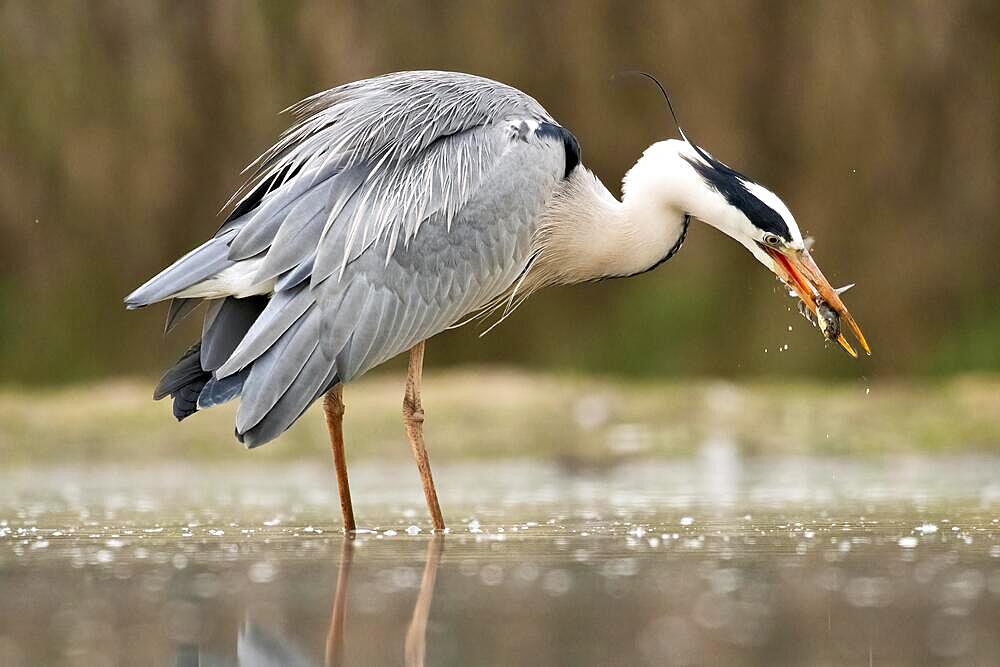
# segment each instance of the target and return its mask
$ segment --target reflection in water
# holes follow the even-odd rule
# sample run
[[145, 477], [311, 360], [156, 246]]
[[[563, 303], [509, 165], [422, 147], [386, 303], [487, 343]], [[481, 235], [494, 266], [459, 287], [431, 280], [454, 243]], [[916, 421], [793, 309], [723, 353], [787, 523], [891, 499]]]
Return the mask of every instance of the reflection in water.
[[[286, 638], [272, 634], [263, 626], [254, 624], [251, 619], [241, 626], [237, 643], [237, 650], [238, 666], [246, 667], [315, 667], [315, 663], [302, 653], [300, 648]], [[204, 665], [203, 661], [195, 661], [190, 665], [197, 666]]]
[[345, 536], [342, 542], [334, 600], [331, 612], [330, 624], [325, 647], [325, 663], [327, 667], [343, 665], [344, 630], [346, 613], [348, 584], [350, 576], [350, 571], [354, 553], [352, 538]]
[[[237, 646], [238, 664], [242, 667], [313, 667], [314, 663], [307, 658], [293, 642], [269, 633], [249, 618], [240, 629]], [[426, 630], [434, 593], [435, 583], [443, 549], [443, 535], [435, 534], [428, 540], [426, 561], [411, 619], [405, 636], [404, 655], [406, 667], [423, 667], [426, 654]], [[325, 667], [340, 667], [344, 665], [345, 627], [348, 604], [348, 592], [355, 547], [354, 537], [343, 537], [325, 648]], [[185, 646], [178, 649], [177, 665], [200, 665], [197, 647]]]
[[427, 624], [434, 592], [436, 577], [443, 549], [443, 536], [434, 533], [428, 544], [426, 562], [420, 585], [417, 599], [406, 635], [405, 644], [405, 664], [409, 667], [423, 667], [426, 653], [426, 636]]

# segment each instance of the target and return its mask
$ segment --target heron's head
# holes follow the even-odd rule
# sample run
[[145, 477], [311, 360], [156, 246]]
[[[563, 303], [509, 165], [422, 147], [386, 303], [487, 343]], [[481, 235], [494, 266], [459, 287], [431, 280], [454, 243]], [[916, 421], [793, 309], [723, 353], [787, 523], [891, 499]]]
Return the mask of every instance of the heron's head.
[[710, 224], [742, 244], [801, 300], [800, 310], [817, 324], [827, 339], [836, 341], [855, 358], [856, 352], [841, 332], [841, 320], [846, 322], [864, 351], [870, 355], [870, 348], [860, 328], [838, 295], [847, 288], [834, 289], [813, 260], [792, 214], [777, 195], [726, 165], [689, 140], [681, 127], [666, 89], [653, 75], [638, 70], [620, 74], [639, 75], [653, 82], [661, 92], [675, 126], [683, 139], [658, 142], [649, 147], [624, 180], [624, 196], [631, 190], [640, 193], [635, 199], [664, 202], [674, 214], [681, 213]]
[[717, 228], [743, 245], [793, 293], [797, 295], [827, 337], [836, 341], [853, 356], [857, 355], [840, 330], [840, 320], [848, 325], [864, 351], [870, 355], [870, 349], [858, 325], [844, 304], [838, 291], [833, 288], [813, 259], [791, 212], [777, 195], [716, 159], [706, 151], [688, 141], [669, 140], [665, 149], [679, 157], [680, 169], [691, 169], [684, 180], [693, 192], [689, 199], [694, 202], [692, 215]]

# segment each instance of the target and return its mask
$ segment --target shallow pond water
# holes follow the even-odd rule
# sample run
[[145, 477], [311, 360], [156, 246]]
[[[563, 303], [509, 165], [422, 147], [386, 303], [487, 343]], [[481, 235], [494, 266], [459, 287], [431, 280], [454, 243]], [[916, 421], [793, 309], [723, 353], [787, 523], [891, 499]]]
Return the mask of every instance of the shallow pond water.
[[1000, 659], [1000, 458], [873, 459], [865, 462], [805, 458], [741, 459], [725, 446], [709, 447], [697, 458], [674, 461], [636, 461], [604, 469], [582, 470], [531, 461], [438, 465], [435, 470], [450, 533], [431, 537], [412, 466], [360, 463], [350, 468], [360, 531], [353, 541], [341, 536], [332, 472], [320, 465], [216, 469], [198, 467], [21, 469], [0, 474], [0, 665], [704, 665], [993, 665]]

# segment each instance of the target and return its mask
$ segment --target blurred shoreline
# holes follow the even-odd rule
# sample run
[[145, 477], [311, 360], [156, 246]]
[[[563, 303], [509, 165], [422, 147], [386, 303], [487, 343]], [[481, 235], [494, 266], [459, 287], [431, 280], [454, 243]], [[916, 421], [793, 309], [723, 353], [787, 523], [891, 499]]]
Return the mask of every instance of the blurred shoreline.
[[[555, 460], [571, 467], [599, 467], [641, 458], [682, 457], [714, 449], [743, 456], [798, 455], [822, 456], [995, 453], [1000, 451], [1000, 376], [965, 376], [937, 382], [735, 382], [706, 380], [624, 381], [589, 376], [533, 374], [515, 370], [474, 368], [428, 372], [424, 395], [428, 440], [434, 461], [489, 460], [518, 458]], [[330, 454], [320, 409], [314, 405], [284, 437], [249, 453], [232, 437], [235, 403], [199, 413], [178, 425], [171, 415], [168, 401], [151, 401], [152, 380], [131, 378], [50, 389], [3, 387], [0, 396], [0, 469], [29, 465], [135, 463], [179, 461], [243, 464], [271, 461], [321, 461]], [[400, 421], [401, 376], [378, 373], [345, 387], [347, 452], [351, 460], [407, 461], [409, 456]]]

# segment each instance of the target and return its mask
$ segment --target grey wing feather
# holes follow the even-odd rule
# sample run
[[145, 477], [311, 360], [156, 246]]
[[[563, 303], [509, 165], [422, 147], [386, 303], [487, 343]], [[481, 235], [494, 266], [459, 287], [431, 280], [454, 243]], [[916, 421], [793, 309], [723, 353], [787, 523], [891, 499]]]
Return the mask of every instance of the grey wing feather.
[[310, 257], [300, 262], [299, 264], [280, 275], [275, 282], [275, 292], [287, 291], [297, 287], [311, 277], [315, 254], [314, 252]]
[[217, 377], [225, 377], [241, 370], [253, 362], [275, 343], [279, 337], [292, 327], [315, 302], [314, 297], [304, 285], [295, 290], [276, 292], [260, 315], [254, 322], [230, 357], [216, 371]]
[[312, 308], [279, 338], [276, 344], [254, 363], [244, 387], [236, 423], [238, 432], [245, 432], [257, 424], [273, 407], [294, 382], [318, 345], [319, 313], [318, 308]]
[[252, 210], [241, 218], [231, 222], [240, 229], [230, 247], [229, 258], [235, 261], [250, 258], [276, 245], [281, 228], [300, 226], [324, 209], [336, 208], [337, 202], [348, 199], [363, 176], [363, 169], [357, 167], [346, 170], [336, 170], [332, 164], [304, 170], [266, 196], [258, 208]]
[[231, 355], [246, 335], [254, 322], [260, 315], [268, 303], [268, 298], [258, 296], [241, 299], [230, 297], [220, 300], [211, 317], [206, 317], [201, 342], [201, 365], [204, 370], [211, 371], [220, 367]]
[[204, 336], [211, 328], [215, 320], [218, 316], [222, 308], [225, 299], [209, 299], [202, 325], [202, 336]]
[[198, 409], [204, 409], [227, 402], [234, 399], [240, 395], [250, 370], [249, 367], [236, 374], [223, 378], [211, 378], [204, 386], [199, 394], [197, 404]]
[[289, 387], [280, 397], [264, 418], [248, 430], [243, 432], [237, 430], [240, 438], [249, 447], [256, 447], [273, 439], [289, 428], [304, 412], [314, 400], [337, 381], [336, 369], [323, 354], [321, 346], [316, 346], [300, 372]]
[[387, 336], [389, 311], [395, 311], [395, 298], [384, 289], [375, 288], [372, 292], [360, 317], [358, 318], [350, 338], [350, 345], [344, 348], [337, 359], [337, 365], [344, 377], [353, 377], [368, 357], [376, 340]]
[[359, 274], [347, 284], [331, 282], [317, 292], [318, 302], [324, 315], [321, 331], [321, 346], [327, 355], [333, 357], [341, 352], [353, 333], [355, 327], [368, 308], [368, 303], [374, 292], [373, 287], [364, 275]]
[[296, 267], [315, 254], [327, 219], [332, 216], [336, 217], [361, 185], [366, 172], [360, 168], [353, 168], [332, 179], [325, 191], [321, 190], [298, 204], [280, 228], [274, 238], [272, 250], [267, 254], [265, 262], [257, 276], [258, 280], [273, 278]]
[[126, 307], [130, 309], [137, 308], [169, 298], [193, 284], [217, 274], [233, 264], [228, 256], [229, 248], [228, 244], [236, 235], [236, 230], [228, 230], [190, 252], [159, 274], [152, 278], [129, 295], [125, 300]]

